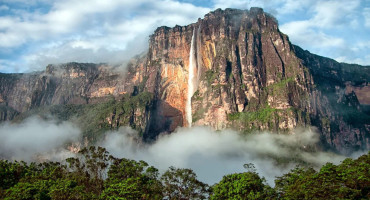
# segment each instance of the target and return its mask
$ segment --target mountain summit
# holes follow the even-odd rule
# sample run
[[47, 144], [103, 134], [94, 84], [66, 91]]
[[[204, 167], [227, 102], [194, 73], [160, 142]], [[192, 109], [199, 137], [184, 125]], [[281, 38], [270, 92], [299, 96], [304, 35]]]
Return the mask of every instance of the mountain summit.
[[278, 133], [292, 133], [298, 127], [316, 127], [320, 133], [323, 146], [344, 153], [349, 153], [353, 151], [370, 149], [370, 119], [369, 110], [370, 102], [369, 93], [370, 67], [340, 63], [330, 59], [312, 54], [290, 43], [288, 36], [279, 31], [277, 19], [257, 7], [249, 10], [227, 9], [223, 10], [219, 9], [209, 13], [195, 23], [186, 26], [158, 27], [150, 37], [148, 54], [133, 59], [128, 65], [128, 73], [120, 73], [105, 65], [70, 63], [59, 66], [51, 65], [44, 71], [31, 74], [0, 74], [0, 90], [1, 120], [10, 120], [34, 113], [39, 113], [41, 107], [58, 104], [65, 120], [76, 114], [64, 111], [69, 107], [63, 105], [81, 105], [87, 114], [91, 104], [100, 105], [101, 111], [96, 111], [96, 122], [100, 128], [111, 129], [124, 125], [129, 125], [138, 130], [146, 141], [154, 140], [161, 132], [171, 132], [180, 126], [208, 125], [216, 129], [233, 128], [246, 133], [261, 130], [267, 130]]

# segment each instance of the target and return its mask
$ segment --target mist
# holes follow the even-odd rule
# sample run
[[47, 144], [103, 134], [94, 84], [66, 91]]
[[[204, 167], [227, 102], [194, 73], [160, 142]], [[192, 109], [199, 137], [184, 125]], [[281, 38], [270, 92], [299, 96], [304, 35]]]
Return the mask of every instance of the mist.
[[80, 139], [80, 131], [76, 126], [69, 122], [58, 122], [54, 120], [45, 120], [38, 117], [31, 117], [19, 124], [6, 123], [0, 124], [0, 159], [31, 161], [50, 160], [62, 160], [73, 155], [72, 153], [66, 150], [66, 144]]
[[[257, 173], [266, 178], [268, 184], [273, 185], [276, 177], [288, 172], [298, 164], [304, 163], [317, 169], [328, 162], [338, 164], [346, 158], [340, 155], [316, 150], [315, 145], [319, 140], [319, 134], [312, 129], [302, 130], [298, 129], [292, 134], [278, 134], [263, 132], [245, 135], [233, 130], [214, 131], [209, 127], [178, 128], [173, 134], [163, 134], [152, 144], [143, 143], [137, 132], [129, 127], [121, 127], [118, 131], [105, 132], [105, 138], [95, 144], [106, 148], [111, 155], [120, 158], [127, 158], [137, 160], [143, 160], [154, 166], [163, 172], [171, 166], [182, 168], [190, 168], [194, 170], [200, 180], [209, 184], [218, 183], [224, 175], [248, 171], [242, 165], [252, 163], [256, 166]], [[75, 155], [66, 149], [72, 143], [81, 142], [81, 132], [78, 127], [70, 122], [58, 122], [54, 120], [46, 120], [35, 117], [31, 117], [19, 124], [3, 123], [0, 127], [0, 159], [31, 161], [63, 161], [67, 158]]]
[[[105, 139], [99, 145], [104, 146], [111, 154], [117, 157], [124, 157], [137, 160], [143, 160], [156, 167], [162, 172], [166, 170], [169, 166], [173, 166], [181, 168], [190, 168], [194, 170], [198, 176], [199, 180], [212, 184], [219, 182], [224, 175], [234, 173], [243, 172], [247, 171], [242, 165], [249, 163], [254, 164], [259, 174], [267, 179], [268, 184], [273, 185], [273, 181], [276, 176], [280, 176], [289, 171], [297, 165], [302, 162], [306, 163], [313, 167], [318, 168], [328, 162], [338, 164], [346, 157], [339, 155], [318, 151], [309, 151], [304, 149], [318, 142], [319, 136], [315, 131], [309, 130], [297, 130], [294, 134], [286, 135], [273, 134], [266, 132], [244, 136], [233, 130], [229, 130], [215, 131], [208, 127], [179, 128], [177, 131], [169, 135], [161, 135], [154, 144], [146, 145], [139, 142], [135, 135], [135, 131], [127, 127], [115, 132], [108, 133]], [[277, 164], [277, 158], [282, 159], [288, 159], [294, 157], [301, 162], [291, 162], [287, 164]]]

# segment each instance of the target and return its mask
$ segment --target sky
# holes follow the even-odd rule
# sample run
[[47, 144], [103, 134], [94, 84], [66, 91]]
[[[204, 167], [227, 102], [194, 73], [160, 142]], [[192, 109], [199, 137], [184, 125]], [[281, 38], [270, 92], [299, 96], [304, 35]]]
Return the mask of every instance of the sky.
[[365, 65], [370, 65], [370, 0], [243, 0], [115, 0], [0, 0], [0, 72], [6, 73], [23, 72], [42, 70], [49, 64], [53, 63], [78, 62], [86, 62], [118, 64], [123, 63], [133, 56], [145, 52], [148, 47], [149, 36], [158, 26], [166, 26], [185, 25], [196, 22], [198, 18], [202, 18], [207, 13], [218, 8], [233, 8], [248, 9], [252, 7], [262, 7], [264, 11], [273, 15], [278, 19], [281, 31], [289, 36], [291, 42], [313, 53], [332, 58], [340, 62], [355, 63]]

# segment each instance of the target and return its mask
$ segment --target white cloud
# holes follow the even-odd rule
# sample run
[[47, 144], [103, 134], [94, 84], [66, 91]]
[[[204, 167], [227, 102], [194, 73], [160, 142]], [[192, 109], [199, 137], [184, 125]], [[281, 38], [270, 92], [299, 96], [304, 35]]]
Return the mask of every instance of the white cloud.
[[370, 55], [365, 53], [367, 55], [363, 56], [362, 57], [362, 53], [365, 52], [370, 52], [370, 40], [368, 41], [361, 41], [351, 45], [353, 46], [350, 48], [345, 49], [343, 55], [335, 58], [338, 62], [355, 63], [363, 65], [370, 65]]
[[34, 117], [28, 119], [20, 124], [13, 124], [5, 123], [0, 126], [0, 157], [15, 160], [14, 159], [28, 161], [35, 160], [40, 155], [45, 155], [50, 152], [54, 152], [65, 145], [67, 141], [76, 141], [80, 136], [80, 130], [71, 123], [67, 122], [58, 123], [54, 121], [47, 121]]
[[[290, 37], [300, 34], [303, 32], [314, 32], [319, 35], [325, 35], [321, 33], [326, 29], [345, 28], [349, 26], [358, 24], [356, 12], [359, 5], [359, 0], [354, 0], [352, 1], [317, 1], [311, 5], [308, 9], [312, 10], [313, 14], [310, 18], [306, 20], [296, 21], [287, 22], [281, 26], [284, 31], [289, 34]], [[330, 35], [325, 37], [330, 38]]]
[[212, 184], [221, 180], [222, 176], [232, 173], [244, 172], [243, 164], [250, 163], [254, 163], [257, 169], [258, 173], [267, 178], [269, 184], [273, 184], [274, 176], [279, 176], [293, 168], [297, 163], [290, 163], [285, 166], [278, 166], [272, 157], [289, 158], [295, 156], [318, 167], [328, 162], [338, 163], [345, 158], [338, 155], [321, 152], [307, 152], [303, 150], [305, 148], [316, 143], [319, 138], [317, 134], [311, 131], [297, 131], [297, 133], [292, 135], [282, 135], [267, 133], [254, 134], [246, 136], [241, 135], [237, 132], [230, 130], [214, 131], [207, 127], [195, 127], [191, 128], [181, 128], [170, 135], [164, 135], [158, 139], [155, 143], [150, 145], [141, 143], [135, 138], [136, 132], [129, 128], [123, 128], [116, 132], [108, 133], [105, 139], [100, 145], [106, 147], [109, 152], [115, 156], [120, 157], [124, 157], [138, 160], [141, 159], [146, 161], [163, 171], [170, 166], [185, 168], [192, 168], [197, 174], [200, 180]]
[[[305, 0], [300, 1], [288, 0], [244, 0], [226, 1], [216, 0], [206, 4], [213, 8], [199, 7], [189, 3], [185, 3], [174, 0], [138, 0], [134, 1], [122, 0], [111, 1], [89, 0], [74, 0], [58, 1], [36, 0], [27, 1], [23, 0], [6, 0], [7, 6], [13, 14], [0, 17], [0, 52], [12, 52], [0, 56], [1, 59], [6, 59], [7, 55], [18, 55], [13, 57], [20, 70], [28, 68], [33, 69], [42, 67], [49, 62], [67, 62], [72, 61], [87, 62], [91, 61], [102, 62], [110, 61], [112, 57], [117, 59], [119, 54], [132, 55], [139, 53], [146, 49], [148, 36], [159, 26], [187, 25], [194, 22], [212, 9], [229, 7], [247, 9], [251, 6], [263, 7], [265, 11], [269, 12], [277, 16], [282, 25], [282, 30], [289, 35], [293, 42], [315, 53], [321, 53], [325, 56], [334, 57], [346, 56], [343, 50], [346, 46], [351, 48], [353, 37], [343, 36], [353, 31], [360, 30], [363, 22], [366, 27], [370, 26], [369, 8], [365, 6], [358, 0], [343, 1]], [[40, 11], [37, 6], [45, 6]], [[125, 51], [129, 48], [134, 48], [134, 50]], [[356, 55], [363, 58], [367, 55]], [[11, 5], [23, 5], [17, 7]], [[8, 71], [12, 71], [12, 65]], [[22, 49], [21, 54], [18, 49]], [[30, 7], [37, 9], [28, 9]], [[64, 60], [62, 56], [66, 56]]]
[[20, 69], [20, 67], [17, 62], [12, 61], [7, 59], [0, 59], [0, 72], [5, 73], [12, 73], [17, 72], [25, 70], [24, 69]]
[[251, 7], [260, 7], [264, 8], [264, 10], [274, 15], [279, 15], [293, 13], [295, 12], [304, 10], [308, 5], [312, 4], [312, 0], [302, 0], [296, 1], [298, 0], [239, 0], [231, 1], [217, 0], [213, 0], [214, 4], [214, 9], [219, 8], [225, 9], [226, 8], [231, 8], [248, 9]]
[[311, 1], [311, 4], [307, 5], [306, 12], [302, 12], [307, 16], [300, 20], [293, 20], [283, 23], [279, 28], [290, 37], [292, 43], [296, 44], [317, 54], [337, 59], [337, 61], [342, 61], [354, 63], [365, 64], [369, 61], [365, 59], [366, 55], [362, 52], [352, 50], [358, 47], [354, 44], [368, 39], [368, 35], [361, 33], [361, 18], [359, 14], [363, 8], [361, 5], [359, 0], [343, 1], [326, 1], [318, 0], [316, 1]]
[[365, 26], [368, 28], [370, 28], [370, 7], [366, 7], [368, 8], [364, 8], [363, 11], [363, 15], [365, 22]]
[[26, 55], [21, 55], [22, 60], [22, 64], [31, 66], [31, 68], [38, 68], [42, 65], [49, 64], [48, 62], [67, 62], [71, 61], [88, 62], [109, 62], [116, 58], [113, 62], [117, 62], [120, 53], [125, 58], [132, 56], [146, 50], [148, 37], [158, 26], [173, 26], [177, 24], [186, 25], [195, 21], [200, 16], [205, 14], [210, 10], [207, 8], [197, 7], [188, 3], [182, 3], [171, 0], [153, 1], [155, 0], [140, 0], [134, 1], [120, 0], [116, 1], [84, 0], [69, 0], [67, 1], [58, 1], [52, 4], [50, 11], [44, 14], [38, 13], [24, 13], [18, 16], [14, 16], [0, 17], [0, 21], [3, 21], [0, 26], [0, 48], [18, 48], [23, 45], [33, 43]]
[[352, 57], [346, 56], [342, 56], [340, 57], [334, 58], [335, 60], [339, 62], [343, 62], [352, 64], [356, 63], [354, 64], [366, 65], [368, 66], [370, 62], [370, 56], [360, 57], [362, 58], [358, 57]]
[[[214, 0], [215, 8], [220, 7], [222, 8], [233, 7], [244, 9], [251, 7], [263, 7], [265, 11], [275, 15], [281, 24], [280, 29], [289, 36], [291, 42], [311, 51], [312, 52], [324, 56], [335, 58], [348, 58], [344, 60], [363, 64], [367, 62], [366, 55], [362, 52], [355, 53], [350, 50], [354, 44], [366, 38], [357, 34], [363, 28], [361, 14], [364, 16], [365, 26], [370, 25], [370, 10], [363, 8], [364, 1], [356, 0], [343, 1], [331, 0], [302, 0], [298, 1], [294, 0], [244, 0], [230, 1]], [[356, 31], [356, 37], [352, 36]]]
[[316, 26], [327, 29], [327, 28], [344, 27], [348, 26], [352, 24], [357, 24], [357, 20], [356, 9], [360, 5], [358, 0], [350, 0], [348, 1], [318, 1], [314, 7], [315, 16], [311, 20], [312, 26]]
[[252, 3], [252, 1], [250, 0], [238, 0], [228, 1], [218, 0], [214, 0], [214, 7], [215, 9], [220, 8], [224, 9], [227, 8], [234, 8], [245, 9], [249, 9], [251, 7]]
[[5, 5], [1, 5], [0, 7], [0, 11], [4, 11], [9, 10], [9, 7]]
[[297, 21], [285, 24], [284, 24], [279, 28], [290, 37], [291, 41], [302, 46], [313, 46], [315, 49], [333, 47], [340, 48], [345, 46], [345, 42], [343, 38], [339, 38], [334, 36], [332, 36], [320, 31], [318, 31], [314, 28], [312, 28], [310, 22], [308, 21]]
[[9, 42], [6, 47], [16, 47], [30, 40], [61, 39], [58, 37], [66, 33], [79, 35], [83, 37], [88, 37], [89, 33], [98, 31], [100, 35], [104, 33], [104, 37], [109, 37], [112, 32], [113, 27], [125, 27], [125, 29], [115, 29], [112, 33], [116, 33], [122, 30], [121, 34], [147, 32], [157, 26], [164, 25], [175, 25], [177, 22], [184, 25], [197, 19], [198, 16], [207, 13], [209, 9], [194, 6], [190, 4], [186, 4], [173, 1], [156, 1], [148, 0], [126, 1], [118, 1], [82, 0], [78, 1], [71, 0], [67, 1], [62, 1], [55, 3], [49, 12], [45, 14], [34, 13], [29, 17], [25, 17], [26, 14], [20, 17], [13, 16], [0, 19], [7, 23], [2, 23], [1, 27], [4, 31], [4, 36], [8, 36], [13, 35], [18, 38], [25, 38], [23, 42], [14, 43], [13, 45]]
[[26, 6], [33, 5], [42, 3], [43, 4], [52, 3], [56, 1], [57, 0], [2, 0], [2, 2], [7, 3], [22, 3], [19, 5]]
[[312, 0], [298, 0], [300, 1], [294, 0], [282, 0], [281, 3], [282, 3], [282, 7], [279, 9], [278, 14], [288, 14], [300, 11], [301, 12], [305, 10], [312, 4]]
[[[49, 45], [53, 48], [48, 48], [42, 49], [38, 52], [23, 57], [23, 60], [29, 65], [33, 66], [32, 70], [43, 70], [45, 66], [51, 63], [57, 64], [61, 63], [70, 62], [88, 62], [93, 63], [108, 62], [113, 65], [121, 63], [128, 60], [139, 53], [140, 53], [139, 49], [132, 48], [129, 46], [127, 47], [132, 51], [128, 51], [124, 49], [112, 49], [101, 47], [101, 41], [82, 41], [74, 40], [67, 43], [63, 43], [59, 45]], [[144, 44], [136, 43], [138, 45], [144, 46]], [[126, 45], [134, 45], [130, 43]]]

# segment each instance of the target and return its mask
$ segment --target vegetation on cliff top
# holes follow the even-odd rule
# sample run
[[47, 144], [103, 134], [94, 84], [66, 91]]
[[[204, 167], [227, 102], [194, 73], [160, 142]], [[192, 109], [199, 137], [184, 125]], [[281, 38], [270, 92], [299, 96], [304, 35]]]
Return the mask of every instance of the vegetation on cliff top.
[[[45, 118], [54, 117], [58, 120], [64, 121], [68, 120], [73, 121], [81, 128], [84, 137], [88, 137], [91, 142], [97, 141], [105, 131], [117, 129], [121, 126], [128, 125], [142, 134], [145, 128], [145, 115], [141, 114], [149, 111], [153, 98], [153, 94], [148, 92], [141, 92], [135, 95], [124, 94], [120, 100], [116, 100], [113, 96], [105, 102], [93, 104], [79, 104], [55, 105], [39, 107], [23, 113], [16, 117], [15, 122], [19, 122], [30, 116], [36, 115]], [[136, 117], [135, 113], [139, 113], [140, 115]]]
[[279, 127], [279, 123], [285, 122], [289, 118], [293, 118], [298, 120], [297, 123], [301, 123], [302, 127], [305, 125], [304, 121], [307, 121], [309, 117], [304, 111], [297, 109], [293, 108], [293, 107], [285, 109], [280, 109], [274, 108], [266, 104], [262, 107], [255, 106], [247, 106], [246, 111], [242, 112], [237, 112], [228, 114], [228, 120], [232, 122], [235, 125], [241, 126], [241, 130], [245, 133], [250, 133], [257, 130], [269, 130], [279, 132], [289, 131]]

